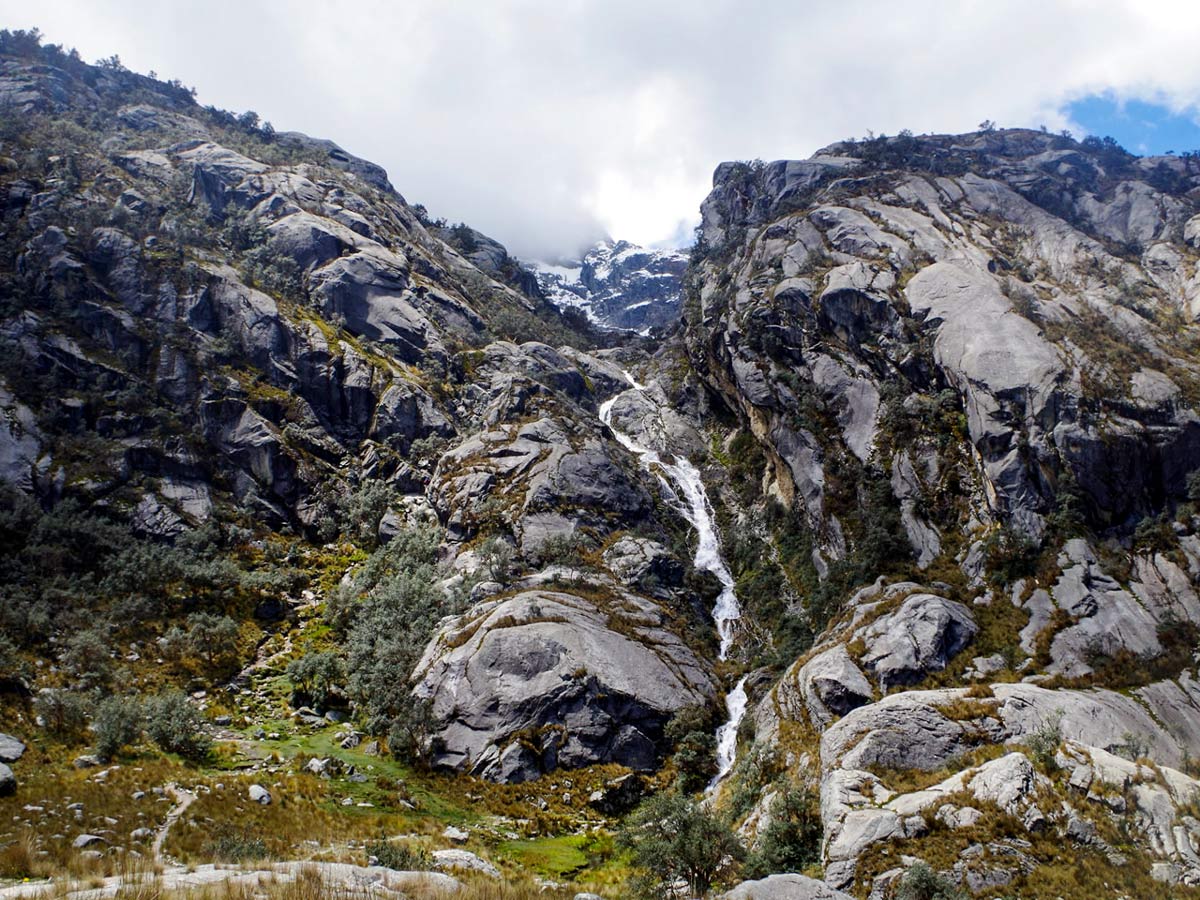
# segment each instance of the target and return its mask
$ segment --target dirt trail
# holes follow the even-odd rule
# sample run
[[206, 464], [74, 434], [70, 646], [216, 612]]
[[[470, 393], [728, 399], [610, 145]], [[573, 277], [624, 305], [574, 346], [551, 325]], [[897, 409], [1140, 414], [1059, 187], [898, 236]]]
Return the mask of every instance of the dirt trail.
[[165, 786], [165, 790], [176, 799], [176, 803], [168, 812], [166, 819], [162, 825], [157, 829], [152, 846], [153, 859], [163, 862], [162, 848], [171, 828], [198, 797], [195, 793], [181, 789], [176, 784], [172, 783]]

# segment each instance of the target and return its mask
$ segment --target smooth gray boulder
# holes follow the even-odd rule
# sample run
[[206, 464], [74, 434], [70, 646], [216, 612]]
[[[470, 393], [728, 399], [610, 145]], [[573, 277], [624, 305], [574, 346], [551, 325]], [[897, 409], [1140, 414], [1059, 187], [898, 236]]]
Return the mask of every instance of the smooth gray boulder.
[[247, 794], [250, 800], [261, 805], [270, 805], [272, 801], [272, 795], [266, 788], [258, 784], [253, 784], [248, 787]]
[[675, 587], [681, 584], [685, 573], [684, 565], [663, 545], [650, 539], [624, 535], [603, 552], [604, 563], [617, 579], [629, 587]]
[[875, 703], [855, 709], [827, 729], [821, 737], [821, 762], [826, 771], [836, 766], [852, 769], [885, 768], [935, 770], [979, 743], [980, 737], [989, 734], [995, 740], [1003, 740], [1005, 734], [999, 722], [991, 720], [981, 736], [978, 723], [957, 721], [940, 712], [936, 704], [949, 702], [963, 692], [949, 690], [945, 691], [911, 691], [890, 695]]
[[26, 747], [24, 743], [11, 735], [0, 733], [0, 762], [7, 763], [17, 762], [24, 754]]
[[776, 874], [760, 880], [744, 882], [721, 896], [723, 900], [853, 900], [849, 895], [833, 888], [823, 882], [798, 874]]
[[500, 871], [493, 865], [472, 852], [460, 849], [442, 849], [433, 851], [434, 865], [439, 869], [477, 872], [492, 878], [500, 878]]
[[859, 707], [871, 702], [875, 695], [870, 683], [851, 658], [844, 645], [839, 644], [813, 658], [800, 669], [794, 680], [798, 687], [806, 709], [814, 726], [822, 729], [828, 726], [836, 716], [842, 716]]
[[906, 599], [897, 610], [883, 615], [855, 633], [867, 647], [861, 658], [862, 665], [874, 675], [882, 691], [919, 681], [926, 673], [943, 670], [951, 659], [970, 643], [978, 629], [971, 612], [962, 604], [928, 593], [916, 593]]
[[488, 600], [444, 624], [431, 641], [414, 673], [416, 695], [431, 700], [436, 723], [433, 745], [433, 764], [504, 782], [525, 781], [557, 768], [612, 761], [640, 770], [652, 769], [660, 759], [662, 728], [677, 709], [709, 700], [716, 689], [711, 675], [680, 639], [666, 628], [666, 614], [649, 600], [615, 590], [605, 604], [557, 591], [533, 590], [500, 600]]

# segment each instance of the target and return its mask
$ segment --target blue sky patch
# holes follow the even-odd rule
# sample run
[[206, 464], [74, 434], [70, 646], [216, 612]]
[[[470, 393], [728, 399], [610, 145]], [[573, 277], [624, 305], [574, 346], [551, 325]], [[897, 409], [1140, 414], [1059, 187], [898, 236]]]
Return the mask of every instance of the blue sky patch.
[[1139, 155], [1161, 155], [1171, 151], [1178, 153], [1200, 150], [1200, 110], [1190, 109], [1181, 114], [1172, 111], [1166, 106], [1141, 100], [1120, 100], [1110, 93], [1085, 97], [1066, 106], [1063, 111], [1071, 121], [1086, 133], [1100, 137], [1110, 136], [1130, 152]]

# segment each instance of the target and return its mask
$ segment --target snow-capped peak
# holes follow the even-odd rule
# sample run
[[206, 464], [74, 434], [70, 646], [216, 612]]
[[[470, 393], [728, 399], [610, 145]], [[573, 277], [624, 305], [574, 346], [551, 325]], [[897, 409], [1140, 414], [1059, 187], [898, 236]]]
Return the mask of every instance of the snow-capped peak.
[[601, 241], [588, 250], [579, 261], [529, 261], [546, 296], [559, 307], [579, 309], [594, 323], [603, 327], [646, 331], [651, 327], [668, 324], [678, 317], [682, 276], [687, 264], [687, 255], [679, 251], [645, 248], [626, 241]]

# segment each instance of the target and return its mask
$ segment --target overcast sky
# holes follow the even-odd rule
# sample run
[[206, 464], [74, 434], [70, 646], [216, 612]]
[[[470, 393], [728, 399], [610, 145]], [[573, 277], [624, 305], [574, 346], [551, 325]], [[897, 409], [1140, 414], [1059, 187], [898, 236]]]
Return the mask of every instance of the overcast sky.
[[1154, 101], [1194, 118], [1200, 98], [1200, 3], [1169, 0], [936, 0], [809, 2], [801, 0], [537, 0], [412, 0], [341, 2], [246, 0], [0, 0], [4, 27], [41, 27], [48, 41], [77, 47], [88, 61], [117, 53], [129, 68], [196, 86], [201, 102], [239, 111], [252, 108], [278, 128], [325, 137], [386, 167], [398, 191], [438, 216], [465, 221], [499, 239], [521, 256], [548, 258], [569, 253], [607, 234], [646, 243], [688, 235], [717, 163], [727, 159], [804, 157], [829, 142], [867, 133], [971, 131], [984, 118], [1006, 125], [1069, 127], [1066, 104], [1097, 93]]

